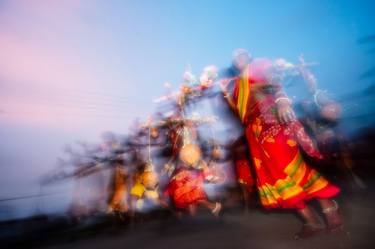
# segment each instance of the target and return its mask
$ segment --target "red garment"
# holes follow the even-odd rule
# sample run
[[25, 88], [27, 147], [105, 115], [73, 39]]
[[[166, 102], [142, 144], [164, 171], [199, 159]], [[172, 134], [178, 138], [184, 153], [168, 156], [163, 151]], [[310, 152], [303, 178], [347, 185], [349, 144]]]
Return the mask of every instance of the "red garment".
[[252, 174], [250, 168], [250, 164], [248, 160], [246, 159], [235, 160], [235, 166], [237, 178], [237, 181], [241, 184], [246, 185], [247, 189], [247, 191], [252, 192], [252, 187], [254, 186], [254, 182]]
[[248, 142], [256, 176], [257, 187], [262, 204], [267, 208], [305, 208], [305, 201], [314, 198], [331, 198], [340, 191], [337, 187], [332, 185], [304, 161], [298, 147], [298, 142], [308, 154], [319, 158], [321, 156], [299, 122], [295, 121], [288, 124], [279, 123], [277, 110], [275, 102], [275, 91], [280, 91], [281, 86], [276, 84], [270, 85], [268, 76], [272, 65], [269, 61], [265, 60], [252, 62], [241, 76], [236, 79], [233, 96], [233, 101], [242, 120], [246, 127], [246, 135]]
[[181, 208], [186, 208], [190, 205], [197, 204], [198, 201], [207, 199], [206, 194], [204, 190], [204, 185], [205, 177], [204, 173], [200, 170], [189, 169], [185, 168], [180, 168], [172, 178], [168, 185], [165, 193], [170, 196], [173, 200], [176, 207]]

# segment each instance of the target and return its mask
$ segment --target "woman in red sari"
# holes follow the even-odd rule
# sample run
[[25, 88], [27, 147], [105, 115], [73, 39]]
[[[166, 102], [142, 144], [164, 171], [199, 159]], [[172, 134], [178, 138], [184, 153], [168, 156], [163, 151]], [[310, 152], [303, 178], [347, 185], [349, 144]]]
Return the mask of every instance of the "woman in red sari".
[[319, 151], [315, 149], [312, 141], [306, 134], [302, 126], [295, 118], [290, 101], [282, 91], [280, 84], [274, 83], [270, 77], [270, 71], [272, 67], [272, 62], [266, 59], [251, 60], [249, 54], [244, 50], [238, 50], [235, 55], [234, 64], [240, 75], [227, 81], [234, 83], [229, 94], [227, 83], [224, 89], [224, 95], [245, 126], [245, 131], [256, 175], [256, 184], [262, 205], [267, 209], [279, 208], [284, 209], [295, 209], [306, 222], [300, 232], [296, 234], [296, 239], [307, 237], [322, 231], [322, 227], [317, 216], [307, 204], [310, 199], [318, 199], [326, 218], [327, 227], [330, 232], [342, 228], [342, 222], [338, 212], [338, 206], [336, 202], [330, 199], [339, 192], [339, 188], [331, 184], [303, 160], [299, 146], [309, 155], [316, 158], [321, 158]]

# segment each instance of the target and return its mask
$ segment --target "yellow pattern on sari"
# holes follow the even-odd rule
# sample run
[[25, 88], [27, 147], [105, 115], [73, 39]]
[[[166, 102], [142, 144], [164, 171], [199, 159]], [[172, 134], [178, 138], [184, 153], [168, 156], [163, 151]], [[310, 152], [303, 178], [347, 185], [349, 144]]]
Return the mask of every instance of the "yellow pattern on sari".
[[296, 196], [304, 191], [308, 194], [311, 194], [322, 189], [327, 186], [328, 182], [322, 177], [320, 175], [316, 170], [312, 169], [308, 172], [307, 181], [303, 186], [300, 185], [302, 181], [306, 176], [307, 172], [307, 167], [300, 153], [296, 151], [296, 154], [293, 159], [284, 170], [287, 175], [284, 179], [280, 179], [276, 181], [274, 185], [266, 183], [258, 187], [260, 198], [263, 205], [268, 206], [277, 204], [279, 199], [285, 200], [290, 199]]

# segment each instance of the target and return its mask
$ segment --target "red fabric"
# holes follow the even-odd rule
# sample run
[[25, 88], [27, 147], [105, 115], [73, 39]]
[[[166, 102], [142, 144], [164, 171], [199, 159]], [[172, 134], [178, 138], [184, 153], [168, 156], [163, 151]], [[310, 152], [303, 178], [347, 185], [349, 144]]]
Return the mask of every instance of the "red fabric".
[[254, 182], [252, 174], [250, 168], [250, 164], [248, 160], [246, 159], [235, 160], [235, 166], [237, 178], [238, 182], [247, 186], [248, 187], [248, 191], [251, 192]]
[[197, 204], [198, 201], [207, 199], [204, 189], [204, 181], [205, 177], [202, 171], [187, 169], [183, 168], [179, 170], [172, 178], [166, 189], [166, 194], [170, 196], [173, 200], [176, 207], [181, 208], [186, 208], [190, 205]]
[[[296, 121], [288, 124], [283, 124], [278, 121], [277, 110], [273, 94], [261, 92], [262, 88], [250, 88], [250, 103], [247, 110], [245, 123], [246, 129], [246, 137], [248, 141], [251, 157], [253, 161], [256, 177], [257, 188], [261, 197], [262, 204], [267, 208], [305, 208], [305, 201], [315, 198], [330, 198], [336, 195], [340, 191], [337, 187], [330, 184], [321, 176], [301, 159], [297, 142], [309, 154], [320, 159], [321, 155], [305, 132], [300, 123]], [[266, 74], [270, 71], [267, 63], [250, 65], [250, 73], [249, 86], [266, 84], [267, 80]], [[237, 79], [233, 94], [235, 103], [237, 102], [239, 81]], [[287, 172], [288, 165], [292, 165], [288, 168], [296, 168], [299, 176], [294, 175]]]

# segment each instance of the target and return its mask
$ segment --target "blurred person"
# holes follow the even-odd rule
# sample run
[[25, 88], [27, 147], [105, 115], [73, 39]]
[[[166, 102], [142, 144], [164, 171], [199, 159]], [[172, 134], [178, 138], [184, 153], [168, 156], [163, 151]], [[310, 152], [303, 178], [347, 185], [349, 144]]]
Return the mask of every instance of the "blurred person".
[[127, 213], [129, 208], [128, 203], [128, 199], [127, 180], [128, 176], [124, 168], [123, 161], [124, 160], [118, 159], [114, 162], [113, 161], [114, 166], [111, 179], [110, 188], [110, 196], [108, 206], [107, 213], [115, 213], [122, 214]]
[[251, 205], [251, 197], [255, 190], [255, 183], [253, 174], [251, 170], [251, 164], [249, 154], [248, 152], [249, 148], [247, 147], [246, 138], [242, 136], [234, 142], [231, 149], [232, 159], [234, 164], [237, 181], [240, 188], [241, 196], [243, 204], [244, 211], [247, 213]]
[[151, 211], [164, 205], [160, 198], [158, 186], [159, 184], [159, 178], [157, 173], [153, 169], [153, 165], [150, 163], [146, 163], [148, 164], [142, 166], [135, 175], [134, 184], [130, 191], [132, 202], [132, 208], [133, 212], [138, 212], [142, 213]]
[[165, 191], [165, 195], [171, 198], [175, 207], [181, 210], [188, 210], [189, 214], [193, 216], [196, 214], [197, 208], [199, 206], [203, 206], [209, 209], [214, 215], [218, 216], [221, 210], [221, 203], [209, 201], [204, 188], [205, 181], [209, 181], [214, 179], [214, 177], [208, 166], [204, 160], [202, 160], [202, 152], [200, 148], [196, 143], [197, 134], [193, 124], [188, 122], [185, 125], [182, 131], [182, 145], [179, 152], [179, 161], [177, 162], [178, 166], [172, 175], [169, 183]]
[[342, 110], [341, 105], [335, 101], [324, 91], [318, 88], [317, 81], [313, 74], [308, 70], [302, 54], [299, 58], [300, 64], [297, 68], [303, 78], [307, 88], [312, 98], [300, 102], [297, 106], [302, 116], [301, 121], [308, 131], [316, 141], [319, 149], [324, 156], [324, 160], [318, 164], [319, 170], [335, 183], [339, 184], [342, 188], [346, 188], [351, 191], [358, 187], [363, 188], [365, 187], [362, 181], [353, 171], [353, 162], [351, 154], [350, 144], [344, 133], [339, 127]]
[[282, 90], [281, 85], [269, 79], [269, 73], [272, 69], [272, 61], [265, 59], [254, 60], [246, 50], [241, 49], [234, 52], [233, 68], [239, 72], [234, 77], [223, 80], [222, 87], [229, 104], [235, 111], [246, 128], [245, 132], [256, 175], [257, 188], [262, 205], [267, 209], [273, 209], [277, 208], [294, 210], [300, 214], [304, 221], [302, 229], [295, 235], [295, 239], [305, 238], [320, 233], [323, 228], [317, 215], [306, 203], [314, 198], [318, 200], [326, 219], [328, 231], [333, 232], [342, 228], [343, 223], [338, 211], [338, 204], [331, 199], [339, 193], [339, 188], [331, 184], [305, 162], [299, 149], [298, 144], [308, 154], [316, 159], [322, 157], [301, 125], [296, 119], [289, 99]]

